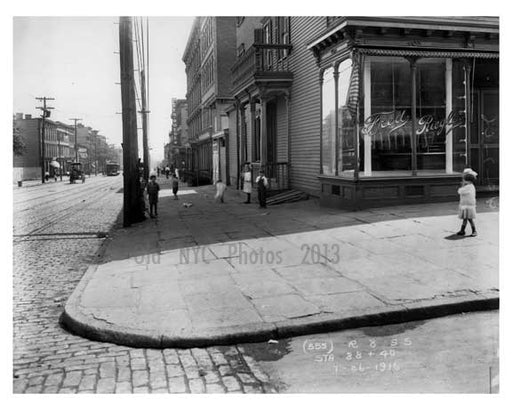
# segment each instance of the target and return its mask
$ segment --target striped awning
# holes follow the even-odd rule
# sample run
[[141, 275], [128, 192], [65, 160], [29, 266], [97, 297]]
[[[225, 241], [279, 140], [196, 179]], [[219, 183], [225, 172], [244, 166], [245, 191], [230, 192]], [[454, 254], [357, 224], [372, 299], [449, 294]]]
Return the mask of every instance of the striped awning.
[[449, 51], [423, 50], [401, 49], [385, 49], [365, 48], [361, 48], [358, 50], [361, 54], [379, 56], [392, 56], [415, 57], [445, 58], [474, 58], [495, 59], [499, 59], [499, 53], [489, 52], [469, 51]]

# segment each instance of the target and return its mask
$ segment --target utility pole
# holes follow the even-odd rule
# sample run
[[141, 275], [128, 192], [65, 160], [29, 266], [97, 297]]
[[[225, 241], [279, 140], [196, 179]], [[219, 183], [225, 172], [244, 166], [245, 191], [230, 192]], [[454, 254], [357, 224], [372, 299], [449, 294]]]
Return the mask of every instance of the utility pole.
[[149, 153], [148, 144], [147, 121], [147, 115], [149, 112], [146, 106], [146, 91], [145, 70], [141, 70], [140, 77], [141, 75], [141, 101], [142, 109], [140, 112], [142, 115], [142, 120], [143, 142], [143, 151], [144, 173], [144, 178], [146, 181], [149, 180]]
[[138, 152], [137, 129], [137, 115], [134, 84], [132, 24], [132, 17], [119, 17], [120, 69], [122, 108], [123, 136], [123, 166], [124, 170], [123, 175], [124, 191], [123, 206], [123, 226], [130, 226], [132, 223], [144, 220], [144, 205], [140, 183], [139, 172], [137, 168]]
[[46, 102], [51, 100], [55, 100], [54, 98], [46, 97], [36, 97], [36, 100], [43, 101], [43, 107], [35, 107], [42, 110], [41, 118], [42, 116], [41, 140], [41, 173], [42, 183], [45, 184], [45, 174], [46, 170], [45, 161], [45, 119], [50, 116], [50, 110], [55, 108], [53, 107], [46, 106]]
[[75, 153], [75, 162], [78, 162], [78, 155], [77, 136], [77, 121], [83, 120], [80, 118], [71, 118], [68, 120], [73, 120], [74, 122], [74, 135], [75, 141], [74, 145]]

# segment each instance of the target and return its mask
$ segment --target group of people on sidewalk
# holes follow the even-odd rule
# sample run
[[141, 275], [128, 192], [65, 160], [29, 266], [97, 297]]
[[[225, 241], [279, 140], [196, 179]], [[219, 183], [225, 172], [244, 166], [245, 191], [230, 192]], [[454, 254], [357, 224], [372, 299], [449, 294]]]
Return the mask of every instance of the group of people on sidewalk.
[[[269, 184], [268, 179], [265, 175], [264, 169], [261, 168], [257, 177], [255, 181], [257, 186], [258, 200], [260, 208], [266, 208], [266, 203], [267, 189], [269, 188]], [[244, 204], [251, 204], [252, 184], [252, 175], [250, 166], [249, 162], [244, 165], [244, 171], [242, 175], [243, 187], [243, 191], [247, 196], [246, 200]]]
[[[472, 230], [471, 236], [477, 236], [476, 227], [474, 221], [476, 218], [476, 192], [475, 185], [477, 173], [470, 168], [463, 169], [461, 188], [458, 189], [459, 198], [460, 196], [458, 218], [462, 219], [462, 225], [460, 231], [456, 234], [464, 237], [466, 227], [469, 222]], [[158, 199], [160, 187], [156, 180], [156, 172], [151, 172], [149, 181], [146, 185], [146, 191], [148, 196], [149, 208], [149, 213], [151, 218], [158, 216]], [[269, 182], [262, 167], [255, 181], [257, 185], [259, 208], [266, 208], [266, 199]], [[246, 195], [246, 200], [243, 204], [250, 204], [252, 191], [252, 174], [250, 164], [246, 162], [242, 176], [242, 187], [243, 191]], [[226, 184], [219, 180], [215, 182], [216, 191], [215, 200], [223, 203], [226, 189]], [[171, 174], [171, 182], [174, 199], [178, 200], [179, 179], [177, 173], [175, 172]]]
[[[149, 206], [149, 214], [152, 219], [158, 216], [158, 202], [160, 186], [156, 180], [158, 175], [153, 171], [145, 188], [147, 195]], [[269, 187], [269, 182], [263, 169], [261, 169], [258, 176], [255, 181], [257, 186], [259, 208], [266, 208], [266, 202], [267, 190]], [[246, 200], [243, 204], [251, 204], [252, 184], [252, 175], [249, 162], [244, 165], [244, 171], [242, 174], [242, 179], [243, 191], [247, 196]], [[215, 184], [216, 189], [215, 200], [224, 203], [224, 194], [227, 188], [225, 183], [218, 179]], [[179, 178], [176, 172], [171, 173], [171, 182], [173, 195], [175, 200], [178, 200]], [[168, 177], [167, 171], [165, 176]]]

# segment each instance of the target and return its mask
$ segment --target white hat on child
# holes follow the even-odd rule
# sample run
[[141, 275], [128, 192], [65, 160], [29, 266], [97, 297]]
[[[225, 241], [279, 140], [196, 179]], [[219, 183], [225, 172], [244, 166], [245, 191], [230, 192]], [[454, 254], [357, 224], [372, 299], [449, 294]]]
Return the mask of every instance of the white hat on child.
[[475, 171], [470, 168], [466, 168], [463, 170], [463, 174], [469, 174], [474, 176], [475, 178], [478, 174]]

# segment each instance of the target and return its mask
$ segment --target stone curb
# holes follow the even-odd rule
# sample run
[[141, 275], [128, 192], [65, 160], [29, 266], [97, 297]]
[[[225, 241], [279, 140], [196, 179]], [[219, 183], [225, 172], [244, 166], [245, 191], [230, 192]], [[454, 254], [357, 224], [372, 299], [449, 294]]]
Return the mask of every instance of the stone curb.
[[346, 314], [332, 313], [293, 319], [271, 323], [252, 324], [228, 327], [205, 329], [192, 334], [171, 335], [157, 329], [151, 330], [124, 327], [93, 318], [83, 313], [79, 306], [80, 296], [97, 269], [97, 265], [90, 267], [69, 299], [59, 322], [67, 329], [80, 336], [93, 340], [140, 348], [187, 348], [255, 342], [263, 342], [268, 340], [350, 329], [369, 326], [378, 326], [430, 319], [461, 313], [499, 309], [499, 295], [490, 293], [444, 298], [438, 300], [417, 302], [360, 313], [356, 312]]

